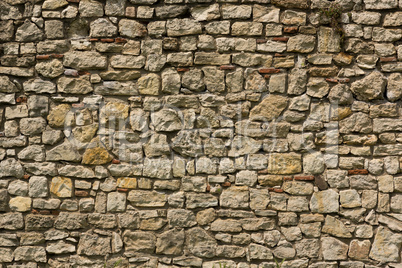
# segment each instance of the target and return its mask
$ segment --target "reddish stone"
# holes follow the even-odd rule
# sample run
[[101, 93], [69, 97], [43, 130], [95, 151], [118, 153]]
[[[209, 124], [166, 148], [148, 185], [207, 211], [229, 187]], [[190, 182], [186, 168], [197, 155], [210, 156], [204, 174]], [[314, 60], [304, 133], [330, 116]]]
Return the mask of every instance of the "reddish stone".
[[368, 170], [366, 169], [356, 169], [354, 170], [348, 170], [348, 175], [366, 175], [368, 174]]
[[286, 57], [286, 55], [279, 53], [275, 53], [274, 56], [277, 57]]
[[338, 79], [339, 83], [349, 83], [350, 81], [350, 79], [348, 78], [340, 78]]
[[236, 67], [232, 65], [222, 65], [221, 67], [220, 65], [220, 70], [234, 70]]
[[127, 43], [127, 39], [119, 37], [117, 38], [115, 38], [115, 42], [118, 43]]
[[270, 68], [261, 68], [263, 69], [259, 69], [259, 73], [262, 74], [275, 74], [280, 72], [280, 69]]
[[231, 186], [231, 183], [227, 181], [223, 183], [222, 186], [227, 187]]
[[49, 215], [52, 213], [48, 210], [41, 210], [40, 212], [39, 210], [39, 214], [44, 215]]
[[286, 181], [291, 181], [294, 179], [291, 177], [283, 177], [283, 180]]
[[325, 80], [328, 82], [334, 83], [338, 83], [339, 80], [335, 78], [326, 78]]
[[52, 210], [51, 213], [52, 215], [56, 215], [56, 216], [60, 214], [60, 212], [56, 210]]
[[35, 209], [32, 209], [31, 212], [33, 214], [39, 214], [39, 211]]
[[289, 37], [274, 37], [272, 40], [274, 41], [287, 42], [289, 39]]
[[265, 170], [260, 170], [259, 169], [258, 174], [268, 174], [268, 169], [263, 169]]
[[272, 75], [266, 74], [264, 75], [264, 79], [268, 80], [271, 76]]
[[267, 39], [257, 39], [256, 42], [257, 44], [266, 43], [267, 41]]
[[54, 58], [62, 58], [65, 56], [62, 54], [52, 54], [51, 57]]
[[292, 27], [284, 27], [283, 32], [286, 33], [296, 33], [298, 31], [298, 27], [296, 26]]
[[113, 159], [112, 162], [114, 164], [120, 164], [120, 160], [116, 159]]
[[26, 103], [27, 102], [27, 98], [25, 97], [17, 97], [16, 102], [19, 103]]
[[305, 176], [299, 175], [301, 176], [295, 176], [294, 179], [297, 180], [312, 181], [316, 178], [315, 177], [311, 175], [307, 175]]
[[97, 38], [90, 38], [89, 41], [92, 42], [96, 42], [100, 40]]
[[84, 108], [85, 106], [85, 104], [83, 103], [76, 103], [72, 104], [72, 107], [75, 108]]
[[397, 58], [395, 57], [380, 57], [380, 62], [396, 62], [397, 60]]
[[28, 180], [30, 177], [30, 175], [26, 174], [24, 176], [23, 174], [23, 179]]
[[36, 55], [36, 59], [39, 60], [46, 60], [50, 58], [50, 55]]
[[115, 39], [111, 38], [103, 38], [105, 39], [100, 39], [101, 42], [111, 43], [115, 41]]
[[210, 192], [211, 187], [209, 186], [211, 185], [207, 185], [206, 190], [208, 192]]
[[189, 68], [177, 68], [177, 71], [180, 72], [185, 72], [189, 71]]
[[89, 75], [91, 74], [87, 71], [78, 71], [78, 75]]
[[128, 192], [129, 189], [125, 188], [117, 188], [117, 191], [122, 192]]
[[80, 197], [85, 197], [89, 195], [90, 194], [86, 191], [78, 190], [75, 191], [75, 196]]
[[282, 193], [285, 191], [282, 189], [274, 188], [273, 191], [277, 193]]

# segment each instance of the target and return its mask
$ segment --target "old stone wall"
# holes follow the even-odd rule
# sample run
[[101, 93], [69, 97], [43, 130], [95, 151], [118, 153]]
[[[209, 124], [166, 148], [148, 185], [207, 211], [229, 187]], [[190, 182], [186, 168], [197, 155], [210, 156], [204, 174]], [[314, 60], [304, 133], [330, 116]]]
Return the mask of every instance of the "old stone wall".
[[402, 0], [270, 0], [0, 0], [0, 267], [27, 268], [48, 267], [137, 267], [270, 268], [401, 267], [402, 223], [402, 113], [401, 106], [402, 91]]

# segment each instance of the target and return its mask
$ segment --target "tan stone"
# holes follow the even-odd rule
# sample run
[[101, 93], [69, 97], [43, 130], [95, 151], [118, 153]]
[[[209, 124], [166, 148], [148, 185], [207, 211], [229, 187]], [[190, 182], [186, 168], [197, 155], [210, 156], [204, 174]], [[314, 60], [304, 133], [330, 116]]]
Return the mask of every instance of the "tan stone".
[[288, 102], [288, 99], [282, 96], [278, 95], [274, 95], [270, 94], [270, 95], [261, 101], [261, 103], [259, 104], [250, 111], [250, 118], [255, 119], [261, 119], [270, 121], [280, 116], [280, 115], [287, 106]]
[[349, 257], [356, 260], [367, 260], [370, 249], [371, 244], [369, 240], [365, 240], [361, 241], [357, 240], [352, 240], [350, 244], [350, 246], [348, 254]]
[[68, 104], [61, 104], [51, 109], [48, 116], [47, 117], [49, 126], [54, 127], [64, 127], [66, 116], [69, 110], [70, 112], [71, 106]]
[[283, 174], [281, 175], [300, 173], [302, 169], [301, 162], [301, 155], [294, 153], [273, 153], [269, 155], [268, 160], [268, 172], [271, 174]]
[[65, 177], [57, 176], [59, 177], [54, 177], [52, 180], [50, 188], [50, 192], [54, 195], [58, 197], [64, 198], [73, 196], [72, 195], [72, 190], [73, 188], [71, 179]]
[[91, 146], [87, 148], [83, 155], [82, 162], [82, 164], [95, 165], [100, 165], [105, 164], [110, 162], [113, 158], [109, 153], [107, 149], [100, 143], [99, 138], [94, 138], [91, 142]]
[[29, 211], [31, 208], [32, 199], [28, 197], [16, 196], [18, 197], [11, 198], [9, 202], [9, 206], [12, 211], [16, 211], [21, 212]]
[[280, 186], [282, 183], [282, 176], [274, 175], [262, 175], [258, 176], [258, 181], [259, 185], [264, 186], [269, 186], [271, 187], [276, 186]]
[[117, 179], [117, 183], [118, 187], [122, 188], [126, 188], [133, 189], [137, 188], [137, 179], [135, 178], [126, 177], [122, 177]]

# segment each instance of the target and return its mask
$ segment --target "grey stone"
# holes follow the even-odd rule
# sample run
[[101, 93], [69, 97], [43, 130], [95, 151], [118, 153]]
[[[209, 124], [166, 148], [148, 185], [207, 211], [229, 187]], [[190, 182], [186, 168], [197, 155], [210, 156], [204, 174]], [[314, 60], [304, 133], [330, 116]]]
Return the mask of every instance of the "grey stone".
[[17, 30], [15, 35], [16, 41], [21, 42], [26, 42], [39, 41], [43, 39], [44, 35], [42, 31], [38, 28], [36, 24], [28, 20], [25, 20], [25, 21]]

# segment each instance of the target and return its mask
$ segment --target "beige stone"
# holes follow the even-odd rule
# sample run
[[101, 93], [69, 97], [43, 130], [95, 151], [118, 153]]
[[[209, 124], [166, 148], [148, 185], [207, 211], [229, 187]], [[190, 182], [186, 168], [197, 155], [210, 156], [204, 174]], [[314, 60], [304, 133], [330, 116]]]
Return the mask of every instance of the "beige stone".
[[72, 191], [73, 187], [71, 179], [64, 177], [58, 176], [60, 177], [54, 177], [52, 180], [50, 188], [50, 192], [54, 195], [58, 197], [64, 198], [68, 197], [72, 197]]

